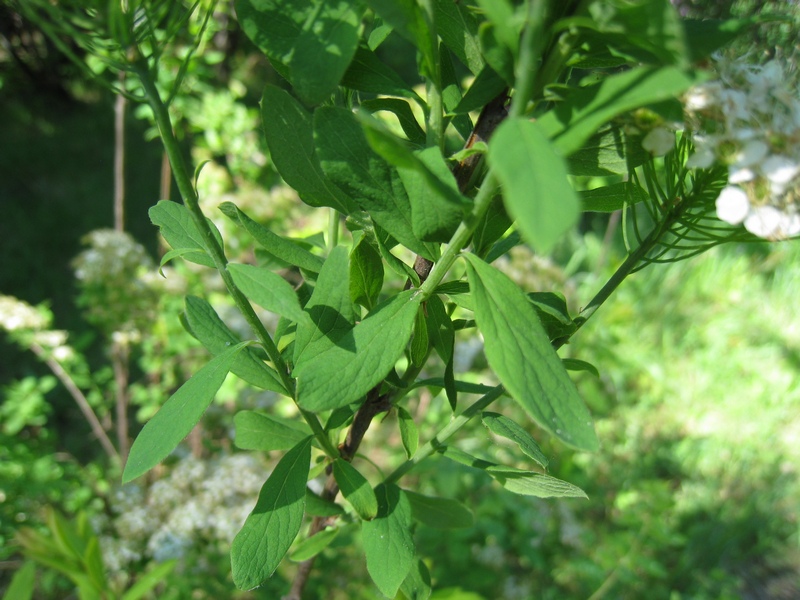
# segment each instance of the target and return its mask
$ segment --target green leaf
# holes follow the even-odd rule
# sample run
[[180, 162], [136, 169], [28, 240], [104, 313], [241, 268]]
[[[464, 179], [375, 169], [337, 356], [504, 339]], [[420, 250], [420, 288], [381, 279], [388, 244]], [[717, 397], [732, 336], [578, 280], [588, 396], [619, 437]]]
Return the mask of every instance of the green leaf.
[[420, 307], [417, 313], [409, 351], [409, 357], [412, 365], [417, 366], [422, 366], [424, 362], [428, 357], [429, 343], [428, 331], [425, 319], [424, 310]]
[[517, 444], [521, 451], [526, 455], [531, 458], [544, 468], [547, 468], [548, 460], [541, 450], [538, 444], [528, 432], [519, 425], [510, 419], [500, 414], [491, 412], [482, 412], [482, 422], [487, 428], [495, 434], [510, 440]]
[[324, 259], [310, 252], [295, 241], [281, 237], [253, 220], [231, 202], [226, 202], [220, 205], [221, 211], [235, 222], [243, 227], [255, 240], [265, 250], [282, 261], [313, 273], [319, 273], [323, 263]]
[[569, 497], [588, 498], [584, 491], [570, 483], [547, 475], [536, 473], [495, 473], [488, 471], [492, 477], [496, 480], [507, 490], [517, 494], [533, 496], [541, 498], [562, 497]]
[[427, 148], [418, 152], [412, 152], [405, 142], [390, 132], [375, 119], [361, 117], [360, 121], [363, 126], [367, 141], [373, 150], [396, 167], [411, 205], [412, 227], [414, 235], [425, 241], [448, 241], [462, 219], [465, 207], [469, 205], [469, 200], [460, 194], [454, 177], [438, 148]]
[[410, 413], [405, 408], [398, 406], [398, 422], [403, 446], [409, 459], [413, 457], [418, 447], [419, 439], [419, 434], [418, 429]]
[[368, 572], [380, 591], [389, 598], [393, 598], [404, 580], [413, 566], [415, 550], [411, 530], [411, 508], [407, 498], [400, 488], [392, 484], [381, 484], [374, 489], [378, 500], [378, 515], [372, 521], [362, 521], [362, 538], [366, 559]]
[[384, 273], [383, 263], [379, 253], [370, 241], [368, 236], [363, 235], [355, 244], [350, 254], [350, 279], [349, 283], [350, 297], [353, 302], [360, 304], [369, 310], [373, 308], [383, 285]]
[[422, 559], [417, 559], [413, 565], [407, 576], [401, 585], [400, 589], [407, 600], [429, 600], [432, 591], [430, 574], [427, 567]]
[[567, 370], [574, 371], [585, 371], [590, 373], [600, 379], [600, 374], [596, 367], [590, 363], [579, 359], [567, 358], [563, 358], [562, 362]]
[[305, 320], [308, 316], [301, 307], [293, 287], [282, 277], [266, 268], [243, 264], [229, 263], [227, 267], [237, 287], [252, 301], [269, 311], [297, 322]]
[[287, 75], [300, 97], [309, 104], [317, 104], [325, 100], [334, 92], [348, 67], [358, 44], [361, 15], [363, 11], [357, 4], [343, 0], [237, 0], [235, 5], [238, 19], [245, 33], [272, 61], [285, 65], [288, 69], [278, 69], [281, 73]]
[[689, 49], [690, 59], [695, 62], [706, 58], [735, 39], [744, 31], [752, 27], [760, 20], [757, 18], [720, 20], [714, 19], [705, 19], [701, 20], [683, 19], [681, 22], [685, 30], [685, 34]]
[[[270, 159], [286, 183], [296, 190], [305, 203], [315, 207], [326, 206], [331, 207], [345, 214], [350, 214], [356, 210], [355, 203], [325, 176], [314, 149], [312, 117], [304, 108], [285, 91], [273, 85], [266, 85], [261, 105], [261, 113], [266, 139], [270, 152]], [[267, 250], [274, 251], [271, 243]]]
[[[215, 264], [209, 254], [203, 237], [197, 229], [187, 208], [181, 204], [161, 199], [155, 206], [151, 207], [148, 213], [152, 223], [159, 227], [162, 235], [172, 248], [176, 250], [193, 249], [198, 251], [182, 254], [186, 260], [209, 267], [215, 268]], [[206, 219], [219, 245], [223, 246], [222, 238], [216, 227], [210, 219]]]
[[552, 139], [556, 149], [564, 156], [569, 156], [579, 149], [605, 123], [621, 113], [676, 97], [692, 86], [703, 80], [704, 76], [698, 72], [686, 72], [675, 67], [638, 67], [624, 72], [608, 76], [598, 84], [577, 90], [565, 100], [539, 118], [536, 122], [546, 136]]
[[347, 461], [337, 458], [333, 464], [333, 475], [343, 495], [352, 506], [362, 520], [371, 520], [378, 514], [378, 504], [375, 493], [369, 483], [360, 472]]
[[484, 337], [487, 360], [511, 396], [545, 429], [567, 444], [578, 449], [593, 451], [597, 449], [598, 443], [588, 411], [547, 336], [533, 307], [524, 293], [509, 278], [474, 255], [467, 254], [467, 272], [475, 308], [476, 321]]
[[392, 96], [404, 97], [422, 101], [419, 97], [407, 83], [391, 67], [380, 60], [375, 53], [363, 44], [358, 47], [353, 60], [343, 78], [342, 85], [348, 88], [364, 92]]
[[603, 126], [589, 138], [581, 148], [569, 156], [567, 163], [569, 173], [573, 175], [598, 176], [606, 176], [618, 174], [626, 174], [650, 159], [650, 154], [641, 146], [642, 136], [628, 134], [624, 128], [614, 123], [610, 123]]
[[421, 297], [412, 289], [397, 295], [377, 306], [364, 320], [342, 336], [333, 347], [296, 366], [293, 373], [297, 380], [298, 405], [308, 410], [317, 411], [337, 408], [358, 400], [376, 385], [382, 381], [402, 355], [411, 335], [416, 313]]
[[175, 568], [178, 563], [177, 560], [169, 560], [159, 563], [157, 563], [145, 573], [139, 577], [134, 585], [122, 594], [121, 600], [139, 600], [151, 593], [154, 588], [164, 581]]
[[433, 347], [444, 363], [449, 363], [452, 359], [453, 355], [455, 334], [452, 322], [441, 300], [438, 295], [432, 295], [426, 303], [428, 316], [427, 320], [428, 336]]
[[132, 445], [122, 478], [123, 483], [129, 482], [145, 473], [166, 458], [189, 433], [198, 422], [220, 388], [240, 351], [250, 343], [242, 342], [232, 347], [214, 358], [197, 372], [172, 395], [150, 421], [147, 422]]
[[569, 315], [566, 301], [562, 295], [552, 292], [535, 292], [527, 294], [529, 299], [533, 305], [547, 335], [550, 340], [555, 340], [571, 335], [577, 330], [577, 326]]
[[319, 532], [299, 543], [292, 552], [289, 559], [296, 562], [302, 562], [315, 556], [327, 547], [337, 536], [339, 532], [339, 528], [330, 528]]
[[295, 367], [299, 367], [319, 354], [332, 347], [342, 336], [353, 328], [355, 321], [355, 313], [350, 295], [349, 272], [347, 250], [343, 247], [337, 247], [332, 250], [321, 269], [313, 292], [304, 309], [311, 318], [298, 322], [294, 350]]
[[[205, 346], [216, 357], [241, 341], [223, 322], [209, 303], [203, 299], [193, 296], [187, 296], [185, 300], [186, 306], [186, 319], [190, 329], [190, 333]], [[290, 395], [281, 382], [278, 373], [263, 362], [252, 349], [246, 347], [236, 358], [231, 367], [231, 372], [254, 386], [286, 395]]]
[[485, 106], [492, 100], [498, 96], [507, 86], [506, 82], [487, 64], [477, 75], [475, 79], [459, 103], [451, 112], [455, 114], [464, 114], [481, 110]]
[[333, 502], [322, 499], [308, 489], [306, 489], [306, 505], [305, 510], [307, 515], [326, 517], [344, 514], [344, 509], [339, 505]]
[[234, 416], [235, 432], [235, 445], [241, 449], [266, 451], [279, 450], [288, 450], [312, 434], [310, 429], [303, 423], [251, 411], [240, 411]]
[[426, 142], [426, 133], [419, 124], [407, 100], [396, 98], [377, 98], [368, 100], [361, 101], [360, 108], [373, 113], [380, 111], [387, 111], [391, 112], [396, 116], [401, 127], [411, 143], [418, 146], [424, 147]]
[[566, 167], [562, 158], [557, 155], [547, 138], [537, 124], [522, 118], [508, 118], [498, 128], [493, 135], [488, 154], [489, 161], [503, 186], [503, 195], [508, 212], [517, 222], [517, 226], [525, 240], [538, 252], [546, 253], [578, 220], [580, 209], [579, 201], [568, 180]]
[[421, 7], [416, 0], [366, 0], [366, 4], [387, 23], [393, 27], [399, 34], [415, 45], [420, 52], [422, 59], [419, 66], [420, 72], [423, 76], [430, 77], [434, 75], [437, 56], [433, 38], [430, 34]]
[[7, 589], [2, 600], [30, 600], [33, 595], [35, 583], [36, 569], [36, 564], [29, 560], [24, 562], [22, 567], [15, 572]]
[[373, 220], [406, 247], [431, 260], [436, 260], [437, 246], [429, 244], [424, 244], [413, 232], [409, 199], [396, 170], [371, 149], [364, 132], [353, 114], [346, 109], [327, 106], [317, 109], [314, 116], [314, 139], [323, 170], [328, 177], [368, 212]]
[[[485, 256], [496, 242], [501, 239], [504, 234], [512, 226], [512, 220], [508, 215], [506, 211], [501, 197], [498, 196], [493, 199], [488, 210], [478, 224], [473, 235], [472, 244], [474, 253], [480, 256]], [[492, 261], [487, 258], [487, 263]]]
[[441, 74], [442, 102], [445, 114], [449, 116], [445, 123], [446, 128], [448, 119], [463, 140], [469, 139], [473, 129], [473, 124], [469, 115], [452, 115], [452, 111], [456, 108], [462, 99], [461, 84], [461, 77], [456, 74], [455, 67], [453, 63], [451, 53], [442, 42], [439, 46], [439, 58]]
[[248, 590], [257, 587], [273, 573], [284, 557], [300, 529], [304, 512], [306, 484], [310, 466], [312, 438], [309, 437], [287, 452], [277, 464], [261, 490], [256, 505], [232, 543], [231, 554], [233, 581], [239, 589]]
[[462, 3], [449, 0], [436, 0], [435, 4], [437, 31], [443, 42], [474, 75], [478, 75], [484, 67], [484, 61], [481, 52], [480, 43], [478, 37], [478, 22], [469, 7]]
[[632, 181], [626, 181], [591, 190], [580, 192], [584, 212], [612, 212], [648, 200], [647, 192]]
[[449, 529], [468, 528], [474, 526], [474, 516], [471, 511], [457, 500], [445, 498], [427, 496], [406, 490], [404, 491], [411, 505], [412, 514], [414, 519], [430, 527], [438, 529]]

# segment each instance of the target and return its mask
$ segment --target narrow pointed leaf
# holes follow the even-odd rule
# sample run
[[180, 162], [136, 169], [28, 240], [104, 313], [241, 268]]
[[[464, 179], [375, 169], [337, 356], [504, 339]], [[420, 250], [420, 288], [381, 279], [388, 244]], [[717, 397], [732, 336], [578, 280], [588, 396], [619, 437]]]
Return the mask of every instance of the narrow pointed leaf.
[[600, 374], [597, 368], [589, 362], [578, 359], [564, 358], [562, 362], [567, 370], [574, 371], [585, 371], [590, 373], [599, 379]]
[[469, 283], [475, 306], [476, 321], [484, 337], [486, 358], [508, 392], [541, 426], [567, 444], [579, 449], [593, 451], [597, 449], [598, 443], [588, 411], [543, 329], [535, 310], [524, 293], [509, 278], [474, 255], [468, 254], [466, 258]]
[[266, 309], [276, 314], [297, 322], [307, 319], [308, 315], [302, 310], [296, 294], [291, 285], [282, 277], [266, 268], [250, 265], [230, 263], [228, 268], [237, 286], [249, 299]]
[[267, 85], [264, 90], [262, 102], [262, 120], [267, 143], [270, 151], [270, 159], [286, 183], [296, 190], [305, 203], [315, 207], [326, 206], [334, 208], [347, 215], [357, 209], [355, 203], [324, 175], [314, 148], [312, 117], [289, 93], [275, 86]]
[[306, 424], [251, 411], [240, 411], [234, 416], [235, 432], [235, 445], [242, 449], [267, 451], [278, 450], [288, 450], [312, 434]]
[[427, 319], [428, 335], [432, 345], [444, 363], [451, 362], [453, 355], [455, 334], [451, 320], [441, 300], [438, 295], [432, 295], [427, 302], [427, 311], [428, 315]]
[[421, 366], [428, 356], [429, 342], [428, 332], [424, 312], [421, 308], [417, 314], [415, 322], [413, 334], [409, 350], [409, 355], [412, 365], [417, 366]]
[[591, 190], [583, 191], [580, 194], [584, 212], [612, 212], [623, 209], [624, 207], [648, 200], [648, 194], [644, 189], [632, 182], [628, 181], [609, 185]]
[[362, 520], [371, 520], [378, 514], [378, 505], [375, 493], [369, 483], [359, 471], [348, 462], [341, 459], [336, 459], [333, 464], [333, 473], [337, 483], [343, 495], [352, 506]]
[[309, 437], [287, 452], [275, 467], [269, 478], [261, 489], [257, 503], [234, 540], [231, 549], [233, 581], [239, 589], [247, 590], [257, 587], [273, 573], [284, 557], [300, 529], [304, 513], [306, 485], [310, 464], [312, 438]]
[[165, 580], [178, 564], [178, 560], [169, 560], [159, 563], [157, 563], [149, 570], [137, 578], [136, 583], [122, 594], [121, 600], [139, 600], [147, 596], [151, 593], [153, 589]]
[[522, 474], [512, 473], [494, 473], [488, 471], [492, 476], [496, 480], [507, 490], [517, 494], [533, 496], [541, 498], [562, 497], [588, 498], [585, 492], [578, 487], [565, 481], [547, 475], [536, 473], [526, 473]]
[[237, 355], [250, 342], [242, 342], [214, 358], [196, 373], [171, 396], [153, 418], [146, 424], [133, 443], [122, 477], [123, 483], [128, 482], [145, 473], [169, 455], [190, 432], [200, 419], [224, 381]]
[[[212, 354], [216, 356], [221, 354], [241, 341], [225, 324], [219, 317], [211, 305], [203, 299], [192, 296], [186, 296], [186, 318], [190, 328], [190, 333], [200, 341]], [[280, 380], [278, 373], [259, 358], [252, 349], [246, 348], [238, 354], [231, 367], [231, 372], [254, 386], [286, 395], [290, 395]]]
[[281, 237], [253, 220], [231, 202], [226, 202], [220, 205], [220, 209], [223, 213], [245, 229], [261, 247], [277, 258], [289, 264], [314, 273], [318, 273], [322, 266], [324, 259], [311, 253], [295, 241]]
[[404, 492], [409, 500], [414, 519], [430, 527], [438, 529], [455, 529], [472, 527], [474, 523], [474, 516], [472, 512], [457, 500], [446, 498], [427, 496], [406, 490]]
[[411, 525], [411, 508], [408, 500], [400, 488], [392, 484], [381, 484], [375, 490], [378, 501], [379, 508], [377, 517], [370, 521], [362, 521], [362, 538], [366, 559], [368, 572], [380, 591], [389, 598], [393, 598], [412, 567], [415, 553], [414, 544], [410, 529]]
[[444, 43], [475, 76], [479, 74], [485, 63], [481, 53], [480, 43], [478, 37], [478, 22], [474, 15], [466, 5], [450, 0], [436, 0], [435, 4], [436, 12], [436, 18], [438, 33]]
[[489, 160], [503, 186], [503, 196], [509, 215], [516, 219], [518, 228], [527, 242], [538, 252], [546, 253], [577, 221], [580, 209], [579, 201], [567, 178], [567, 172], [563, 159], [556, 154], [546, 136], [535, 123], [522, 118], [509, 118], [502, 123], [493, 135], [488, 154]]
[[384, 95], [405, 97], [419, 100], [419, 96], [413, 91], [412, 86], [408, 85], [397, 72], [388, 65], [380, 60], [376, 54], [363, 43], [358, 49], [342, 81], [342, 85], [348, 88], [364, 92]]
[[404, 407], [398, 407], [398, 420], [402, 443], [409, 459], [413, 457], [418, 447], [419, 439], [419, 434], [418, 429], [410, 413]]
[[317, 411], [337, 408], [359, 400], [388, 374], [402, 354], [410, 338], [420, 297], [413, 289], [397, 295], [376, 307], [362, 322], [342, 336], [334, 346], [295, 367], [294, 374], [297, 380], [298, 404], [308, 410]]
[[377, 99], [366, 100], [361, 102], [359, 107], [372, 113], [380, 111], [388, 111], [393, 113], [397, 118], [400, 125], [410, 142], [418, 146], [424, 146], [426, 142], [426, 136], [425, 132], [419, 124], [407, 100], [396, 98], [375, 98]]
[[3, 600], [30, 600], [33, 595], [36, 578], [36, 564], [31, 560], [26, 560], [21, 567], [14, 574], [3, 596]]
[[495, 434], [510, 440], [517, 444], [521, 451], [526, 455], [531, 458], [544, 468], [547, 468], [548, 460], [537, 443], [531, 435], [519, 425], [510, 419], [497, 413], [489, 412], [484, 412], [482, 415], [482, 421], [485, 426]]

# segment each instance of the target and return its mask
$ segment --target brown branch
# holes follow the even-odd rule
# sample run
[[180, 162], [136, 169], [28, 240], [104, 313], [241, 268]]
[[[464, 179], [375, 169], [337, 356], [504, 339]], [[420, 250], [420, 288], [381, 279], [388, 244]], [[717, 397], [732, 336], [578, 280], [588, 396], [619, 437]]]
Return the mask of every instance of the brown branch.
[[[340, 458], [351, 462], [356, 453], [375, 416], [392, 408], [392, 393], [380, 394], [383, 381], [368, 392], [366, 400], [356, 413], [349, 429], [344, 443], [339, 446]], [[488, 141], [492, 133], [507, 115], [506, 106], [508, 99], [508, 89], [504, 91], [485, 106], [472, 132], [465, 145], [466, 150], [479, 141]], [[461, 161], [453, 170], [461, 192], [466, 192], [475, 173], [481, 163], [482, 155], [476, 154]], [[294, 578], [290, 592], [281, 600], [301, 600], [303, 590], [308, 580], [316, 558], [316, 556], [301, 563]], [[322, 499], [333, 502], [340, 491], [329, 467], [325, 486], [321, 495]], [[415, 260], [413, 268], [419, 277], [420, 284], [426, 280], [434, 263], [423, 257], [418, 255]], [[315, 535], [334, 522], [336, 517], [314, 517], [306, 537]], [[413, 283], [409, 280], [406, 285], [407, 290]]]

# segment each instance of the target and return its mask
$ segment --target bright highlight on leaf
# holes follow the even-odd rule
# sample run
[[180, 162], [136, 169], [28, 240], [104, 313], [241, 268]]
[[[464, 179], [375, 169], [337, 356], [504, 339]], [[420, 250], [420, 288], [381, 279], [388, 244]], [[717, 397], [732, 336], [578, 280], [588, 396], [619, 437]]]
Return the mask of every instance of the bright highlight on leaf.
[[503, 196], [508, 213], [517, 221], [517, 226], [523, 237], [537, 252], [548, 253], [555, 243], [577, 222], [580, 210], [580, 203], [567, 178], [567, 169], [563, 159], [555, 152], [547, 137], [536, 123], [520, 118], [509, 118], [501, 124], [493, 135], [488, 154], [489, 161], [503, 187]]
[[551, 344], [532, 305], [523, 291], [503, 273], [471, 254], [467, 254], [467, 271], [474, 304], [476, 321], [484, 337], [487, 360], [511, 396], [545, 429], [565, 443], [578, 449], [592, 451], [597, 450], [598, 444], [589, 413], [560, 359]]

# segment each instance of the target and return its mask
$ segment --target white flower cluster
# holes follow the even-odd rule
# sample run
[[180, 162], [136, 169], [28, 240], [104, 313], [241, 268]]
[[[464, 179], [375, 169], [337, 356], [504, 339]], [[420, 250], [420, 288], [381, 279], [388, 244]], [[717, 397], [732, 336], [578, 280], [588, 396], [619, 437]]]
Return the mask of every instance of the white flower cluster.
[[733, 225], [741, 224], [754, 235], [767, 239], [783, 239], [800, 234], [800, 102], [796, 70], [780, 59], [774, 59], [762, 65], [749, 64], [745, 58], [733, 61], [718, 59], [719, 79], [695, 87], [685, 96], [685, 106], [691, 127], [697, 132], [694, 136], [696, 151], [687, 164], [691, 168], [707, 168], [717, 162], [727, 165], [729, 172], [728, 185], [723, 189], [716, 202], [717, 217]]
[[17, 343], [29, 349], [35, 344], [45, 353], [60, 362], [70, 361], [75, 355], [74, 351], [67, 343], [68, 335], [66, 331], [48, 329], [52, 326], [53, 315], [47, 308], [42, 305], [35, 307], [12, 296], [0, 295], [0, 329], [5, 329]]
[[259, 491], [269, 472], [252, 454], [233, 454], [209, 461], [200, 460], [190, 456], [179, 461], [168, 476], [156, 482], [146, 491], [135, 485], [124, 486], [111, 500], [113, 512], [117, 515], [112, 522], [114, 535], [100, 537], [106, 562], [111, 571], [123, 571], [130, 563], [146, 558], [162, 561], [183, 556], [193, 547], [213, 543], [230, 544], [256, 502]]

